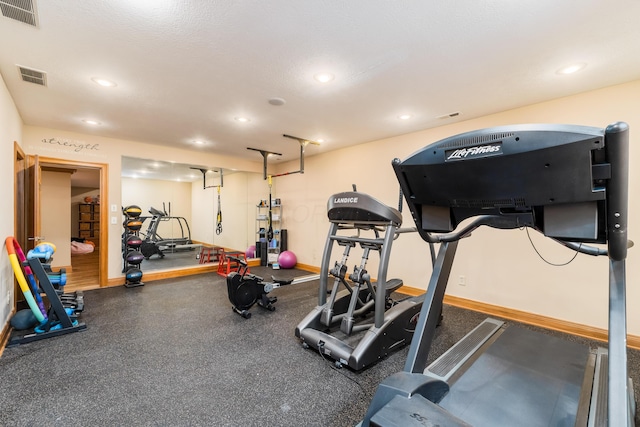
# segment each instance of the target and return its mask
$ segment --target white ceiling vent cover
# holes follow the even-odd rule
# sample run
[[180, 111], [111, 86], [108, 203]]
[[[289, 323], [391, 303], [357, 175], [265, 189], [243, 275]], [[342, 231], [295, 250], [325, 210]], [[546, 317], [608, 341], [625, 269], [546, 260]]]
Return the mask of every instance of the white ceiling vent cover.
[[45, 72], [32, 69], [18, 65], [18, 69], [20, 74], [23, 81], [36, 84], [43, 86], [47, 86], [46, 78], [46, 74]]
[[35, 6], [35, 0], [0, 0], [0, 10], [3, 16], [36, 27], [38, 26], [38, 24]]

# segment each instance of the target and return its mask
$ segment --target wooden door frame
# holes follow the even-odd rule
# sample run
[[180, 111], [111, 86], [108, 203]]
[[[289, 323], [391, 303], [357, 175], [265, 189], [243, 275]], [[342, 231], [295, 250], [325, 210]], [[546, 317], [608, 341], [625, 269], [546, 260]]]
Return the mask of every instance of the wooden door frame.
[[[22, 149], [16, 141], [14, 141], [14, 219], [14, 237], [23, 245], [26, 240], [26, 230], [24, 217], [26, 214], [26, 200], [25, 179], [24, 175], [27, 169], [27, 157]], [[23, 176], [20, 178], [20, 173]]]
[[[38, 156], [40, 167], [43, 165], [50, 167], [55, 167], [67, 169], [80, 168], [89, 168], [99, 170], [100, 182], [100, 186], [99, 190], [101, 200], [105, 202], [109, 201], [108, 192], [108, 164], [76, 161], [63, 159]], [[108, 219], [109, 211], [104, 204], [100, 210], [99, 253], [99, 287], [106, 287], [108, 283]], [[32, 157], [30, 154], [27, 158]]]
[[[14, 221], [13, 234], [17, 241], [22, 245], [26, 245], [27, 237], [26, 226], [27, 220], [26, 215], [29, 215], [27, 207], [27, 193], [26, 184], [27, 182], [26, 175], [28, 168], [27, 162], [28, 160], [26, 155], [16, 140], [14, 142]], [[14, 280], [14, 287], [13, 310], [17, 310], [17, 306], [21, 292], [16, 280]]]

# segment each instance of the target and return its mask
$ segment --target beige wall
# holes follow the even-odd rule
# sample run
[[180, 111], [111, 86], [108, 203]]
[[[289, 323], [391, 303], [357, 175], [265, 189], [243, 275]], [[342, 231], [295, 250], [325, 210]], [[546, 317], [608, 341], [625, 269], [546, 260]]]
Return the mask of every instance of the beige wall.
[[[172, 216], [183, 216], [189, 224], [192, 241], [239, 250], [245, 250], [252, 240], [255, 226], [255, 203], [253, 199], [249, 199], [250, 179], [258, 175], [257, 173], [237, 172], [227, 172], [223, 179], [223, 186], [220, 190], [220, 202], [222, 209], [222, 233], [215, 234], [218, 205], [218, 193], [219, 177], [207, 178], [207, 188], [203, 188], [203, 180], [197, 180], [191, 183], [127, 178], [122, 178], [122, 206], [133, 204], [141, 207], [144, 215], [149, 216], [148, 210], [150, 206], [161, 209], [163, 200], [168, 208], [168, 201], [172, 203]], [[161, 228], [159, 232], [164, 238], [171, 235]], [[164, 229], [175, 222], [160, 223]], [[143, 224], [142, 233], [146, 232], [148, 220]]]
[[[3, 184], [0, 188], [0, 196], [4, 202], [12, 206], [14, 202], [14, 141], [20, 143], [22, 139], [22, 120], [0, 74], [0, 180]], [[0, 255], [0, 325], [4, 326], [7, 322], [14, 305], [14, 278], [13, 273], [6, 250], [1, 250]], [[3, 239], [14, 234], [14, 208], [0, 209], [0, 235]]]
[[71, 172], [43, 171], [41, 177], [41, 235], [44, 239], [43, 240], [55, 244], [56, 248], [56, 252], [52, 262], [52, 267], [67, 267], [71, 266], [71, 247], [70, 243], [71, 233], [71, 224], [69, 219], [71, 218]]
[[[261, 171], [262, 162], [252, 162], [209, 153], [198, 152], [168, 147], [161, 147], [133, 141], [109, 138], [45, 128], [23, 126], [23, 147], [28, 154], [36, 154], [45, 157], [75, 161], [108, 164], [108, 200], [101, 196], [101, 205], [109, 209], [108, 241], [109, 255], [108, 278], [122, 277], [121, 266], [121, 243], [122, 225], [120, 209], [122, 205], [121, 180], [121, 155], [148, 159], [152, 152], [154, 160], [215, 166], [220, 165], [240, 170], [256, 172]], [[111, 223], [112, 217], [116, 217], [116, 224]], [[115, 212], [111, 211], [112, 206], [116, 208]]]
[[218, 177], [207, 181], [208, 188], [204, 189], [202, 181], [197, 181], [192, 184], [193, 228], [194, 239], [201, 242], [238, 250], [244, 250], [249, 230], [246, 226], [247, 218], [247, 173], [230, 173], [223, 177], [223, 186], [220, 190], [220, 201], [222, 213], [222, 231], [219, 235], [215, 233], [216, 221], [218, 206], [218, 190], [217, 186], [221, 184]]
[[[219, 235], [214, 233], [218, 205], [217, 198], [217, 188], [211, 188], [203, 189], [201, 181], [193, 183], [192, 193], [193, 219], [192, 231], [195, 240], [209, 243], [212, 242], [216, 245], [243, 251], [256, 242], [257, 236], [256, 214], [259, 201], [269, 198], [269, 187], [267, 181], [263, 179], [262, 173], [248, 172], [234, 172], [224, 176], [224, 186], [220, 189], [223, 223], [223, 231]], [[274, 182], [272, 192], [275, 198], [276, 186]], [[210, 185], [217, 185], [220, 181], [216, 179]], [[287, 228], [287, 224], [283, 222], [283, 228]], [[285, 205], [283, 209], [288, 209]]]
[[[183, 217], [189, 226], [192, 222], [191, 182], [182, 182], [126, 178], [122, 178], [121, 190], [122, 194], [121, 206], [136, 205], [142, 209], [142, 216], [152, 217], [148, 210], [152, 207], [161, 211], [165, 209], [172, 217]], [[157, 231], [158, 235], [165, 239], [177, 238], [188, 237], [188, 232], [182, 220], [171, 220], [169, 221], [160, 221]], [[145, 234], [150, 223], [149, 218], [144, 221], [141, 233]], [[121, 226], [125, 217], [120, 215], [118, 222]], [[179, 228], [182, 223], [183, 229]]]
[[[639, 241], [637, 171], [639, 152], [635, 128], [640, 130], [640, 80], [630, 83], [397, 137], [377, 141], [305, 158], [305, 173], [275, 178], [272, 197], [281, 197], [283, 205], [283, 225], [289, 232], [289, 248], [294, 251], [301, 263], [319, 266], [327, 231], [326, 203], [330, 194], [351, 189], [351, 184], [393, 206], [397, 203], [398, 185], [389, 164], [394, 157], [404, 158], [430, 143], [461, 132], [498, 125], [539, 122], [568, 123], [603, 127], [614, 121], [627, 121], [631, 127], [630, 237]], [[534, 252], [523, 230], [501, 231], [481, 229], [460, 244], [448, 294], [602, 328], [607, 326], [607, 260], [580, 255], [569, 266], [560, 268], [546, 265]], [[25, 126], [22, 131], [26, 153], [66, 159], [109, 164], [109, 199], [102, 202], [106, 206], [122, 204], [120, 169], [120, 154], [146, 158], [153, 152], [155, 159], [200, 164], [218, 165], [255, 172], [255, 176], [247, 177], [247, 230], [253, 230], [253, 214], [257, 200], [268, 197], [268, 186], [261, 178], [262, 164], [197, 152], [152, 146], [146, 144], [35, 127]], [[403, 236], [394, 243], [389, 276], [401, 277], [408, 286], [424, 287], [430, 271], [427, 245], [414, 234]], [[640, 336], [640, 310], [635, 309], [640, 296], [638, 287], [640, 254], [638, 247], [630, 250], [627, 266], [629, 300], [629, 332]], [[109, 278], [120, 277], [120, 243], [121, 223], [109, 226]], [[551, 261], [562, 262], [572, 257], [574, 253], [534, 234], [535, 245]], [[97, 145], [97, 149], [74, 150], [68, 147], [41, 142], [51, 137]], [[7, 115], [0, 116], [0, 120], [9, 120], [14, 127], [19, 122], [13, 106]], [[298, 170], [298, 160], [279, 165], [279, 171]], [[405, 226], [413, 225], [405, 207]], [[466, 286], [457, 285], [459, 276], [465, 276]], [[368, 270], [376, 271], [376, 262], [372, 259]], [[12, 106], [11, 98], [5, 93], [3, 100]], [[225, 233], [232, 228], [230, 221], [225, 223]], [[223, 197], [228, 196], [226, 182]]]
[[[640, 80], [630, 83], [410, 134], [378, 141], [307, 158], [305, 162], [305, 174], [277, 178], [278, 195], [287, 207], [284, 214], [289, 234], [289, 246], [303, 264], [319, 265], [328, 227], [326, 216], [326, 202], [331, 194], [351, 189], [351, 184], [392, 206], [397, 206], [398, 185], [390, 164], [394, 157], [405, 158], [428, 144], [448, 136], [480, 128], [519, 123], [565, 123], [603, 127], [614, 121], [627, 121], [631, 128], [629, 237], [640, 243], [638, 168], [640, 164]], [[606, 259], [580, 255], [567, 267], [553, 267], [545, 263], [535, 254], [524, 230], [502, 231], [482, 228], [460, 243], [447, 294], [602, 328], [607, 326], [608, 264]], [[401, 277], [408, 286], [424, 288], [431, 272], [427, 245], [415, 234], [402, 236], [394, 244], [388, 277]], [[636, 335], [640, 334], [640, 286], [640, 248], [630, 249], [627, 264], [629, 319], [629, 332]], [[561, 263], [570, 259], [574, 253], [533, 232], [532, 237], [539, 251], [552, 262]], [[296, 161], [280, 165], [280, 170], [296, 170]], [[414, 226], [405, 204], [404, 213], [405, 226]], [[466, 286], [457, 285], [460, 275], [465, 277]], [[369, 271], [375, 271], [376, 262], [371, 261]]]

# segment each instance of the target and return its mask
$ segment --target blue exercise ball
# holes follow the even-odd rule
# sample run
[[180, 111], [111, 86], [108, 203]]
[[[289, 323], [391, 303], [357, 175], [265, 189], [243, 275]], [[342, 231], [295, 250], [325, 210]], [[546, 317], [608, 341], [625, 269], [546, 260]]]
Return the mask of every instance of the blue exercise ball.
[[143, 272], [138, 268], [131, 268], [127, 270], [126, 274], [126, 278], [127, 282], [132, 283], [137, 283], [141, 281], [143, 274]]
[[29, 309], [20, 310], [13, 315], [10, 321], [10, 325], [17, 330], [24, 330], [31, 329], [36, 326], [38, 322], [33, 312]]

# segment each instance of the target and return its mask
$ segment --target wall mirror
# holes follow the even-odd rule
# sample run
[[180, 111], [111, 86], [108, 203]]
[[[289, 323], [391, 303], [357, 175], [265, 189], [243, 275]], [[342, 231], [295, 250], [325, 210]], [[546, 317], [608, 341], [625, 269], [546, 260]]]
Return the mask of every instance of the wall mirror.
[[145, 245], [144, 258], [139, 267], [144, 271], [171, 270], [205, 266], [199, 258], [201, 245], [220, 246], [229, 249], [244, 251], [255, 242], [256, 204], [263, 184], [261, 174], [229, 170], [209, 165], [184, 164], [122, 156], [122, 207], [133, 205], [140, 207], [142, 224], [138, 233], [141, 239], [156, 246]]

